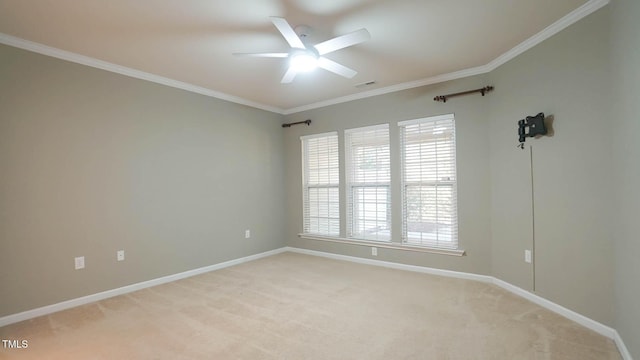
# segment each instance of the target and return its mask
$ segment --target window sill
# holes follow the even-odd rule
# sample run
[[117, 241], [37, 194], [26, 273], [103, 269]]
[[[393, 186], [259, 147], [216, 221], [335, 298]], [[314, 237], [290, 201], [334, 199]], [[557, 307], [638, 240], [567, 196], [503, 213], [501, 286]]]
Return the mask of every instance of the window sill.
[[297, 236], [303, 239], [323, 241], [348, 244], [352, 245], [369, 246], [374, 246], [380, 248], [384, 248], [408, 251], [429, 253], [453, 256], [462, 256], [466, 255], [465, 250], [461, 249], [449, 249], [429, 247], [422, 247], [403, 245], [396, 243], [365, 240], [357, 240], [338, 237], [332, 237], [301, 233]]

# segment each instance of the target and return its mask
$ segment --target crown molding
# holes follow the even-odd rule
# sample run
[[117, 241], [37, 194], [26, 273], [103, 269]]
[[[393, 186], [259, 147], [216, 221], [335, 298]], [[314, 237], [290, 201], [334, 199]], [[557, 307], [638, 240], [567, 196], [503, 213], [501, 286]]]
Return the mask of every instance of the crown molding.
[[587, 16], [608, 4], [611, 0], [591, 0], [571, 12], [539, 32], [498, 57], [485, 65], [488, 71], [492, 71], [521, 54], [537, 45]]
[[276, 113], [283, 114], [283, 109], [260, 103], [188, 83], [168, 78], [108, 62], [71, 52], [15, 37], [4, 33], [0, 33], [0, 43], [22, 49], [48, 56], [115, 73], [126, 76], [152, 82], [206, 96]]
[[563, 17], [536, 34], [516, 46], [485, 65], [471, 68], [414, 81], [402, 83], [386, 87], [363, 92], [327, 100], [284, 110], [282, 114], [287, 115], [346, 102], [423, 86], [454, 80], [477, 75], [488, 73], [528, 50], [606, 5], [611, 1], [609, 0], [591, 0]]
[[482, 74], [488, 73], [587, 16], [608, 4], [611, 0], [590, 0], [584, 4], [518, 45], [484, 65], [413, 81], [398, 84], [313, 103], [292, 108], [284, 109], [235, 96], [199, 86], [126, 67], [78, 54], [0, 33], [0, 43], [49, 56], [127, 76], [160, 84], [215, 98], [271, 112], [283, 115], [287, 115], [361, 99], [444, 82]]
[[489, 72], [485, 65], [436, 76], [414, 81], [402, 83], [386, 87], [380, 88], [358, 93], [336, 98], [297, 107], [283, 110], [283, 114], [287, 115], [328, 106], [366, 98], [400, 91], [444, 82], [482, 74]]

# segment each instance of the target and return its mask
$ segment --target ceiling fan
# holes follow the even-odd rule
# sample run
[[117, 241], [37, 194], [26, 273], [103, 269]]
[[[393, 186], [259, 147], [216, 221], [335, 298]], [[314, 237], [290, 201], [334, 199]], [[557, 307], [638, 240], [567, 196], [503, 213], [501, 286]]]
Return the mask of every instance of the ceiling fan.
[[370, 33], [364, 28], [314, 45], [308, 44], [304, 41], [308, 34], [309, 28], [304, 26], [298, 27], [299, 33], [294, 30], [284, 18], [276, 17], [270, 17], [271, 21], [280, 32], [291, 47], [290, 51], [286, 53], [235, 53], [232, 55], [241, 56], [275, 58], [287, 58], [289, 61], [289, 66], [280, 83], [291, 83], [297, 74], [303, 72], [307, 72], [319, 67], [344, 77], [351, 78], [358, 73], [354, 70], [329, 59], [323, 56], [329, 53], [354, 45], [358, 44], [370, 39]]

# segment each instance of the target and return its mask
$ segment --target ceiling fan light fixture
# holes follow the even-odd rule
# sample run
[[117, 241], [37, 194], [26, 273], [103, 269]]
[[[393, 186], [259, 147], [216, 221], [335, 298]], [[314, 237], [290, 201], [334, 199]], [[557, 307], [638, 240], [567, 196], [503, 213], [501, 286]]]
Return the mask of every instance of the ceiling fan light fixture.
[[367, 30], [363, 28], [347, 34], [333, 38], [317, 44], [309, 44], [304, 41], [312, 30], [307, 26], [298, 26], [296, 31], [291, 26], [286, 19], [279, 17], [270, 17], [273, 24], [278, 30], [290, 46], [291, 50], [286, 53], [282, 52], [276, 53], [233, 53], [237, 56], [244, 56], [274, 58], [287, 58], [288, 62], [288, 68], [280, 82], [283, 84], [287, 84], [293, 81], [297, 74], [311, 71], [320, 68], [349, 79], [353, 78], [358, 72], [323, 56], [329, 53], [348, 47], [359, 44], [370, 39], [371, 36]]
[[318, 67], [318, 57], [314, 56], [314, 55], [307, 52], [300, 52], [302, 53], [293, 54], [290, 59], [289, 65], [291, 69], [295, 70], [297, 72], [310, 72]]

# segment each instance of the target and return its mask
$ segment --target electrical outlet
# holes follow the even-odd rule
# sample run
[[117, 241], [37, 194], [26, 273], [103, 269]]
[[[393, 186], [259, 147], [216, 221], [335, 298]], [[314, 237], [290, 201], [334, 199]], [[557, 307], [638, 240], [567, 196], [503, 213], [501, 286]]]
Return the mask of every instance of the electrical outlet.
[[246, 229], [248, 230], [245, 230], [245, 238], [247, 239], [251, 237], [251, 233], [250, 230]]
[[125, 257], [125, 255], [124, 250], [120, 250], [118, 251], [117, 252], [117, 261], [124, 261]]
[[82, 257], [75, 257], [74, 261], [75, 263], [75, 268], [76, 270], [83, 269], [85, 266], [85, 261], [84, 256], [80, 256]]
[[378, 247], [371, 247], [371, 255], [373, 256], [377, 256], [378, 253], [377, 248]]
[[532, 255], [531, 250], [525, 250], [525, 262], [530, 263], [532, 262]]

